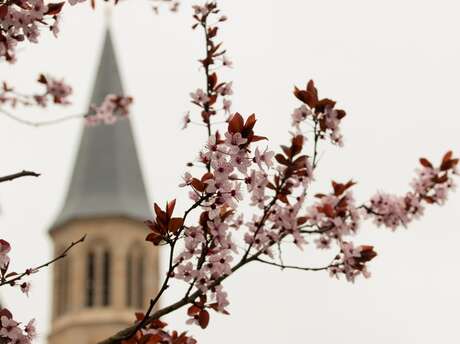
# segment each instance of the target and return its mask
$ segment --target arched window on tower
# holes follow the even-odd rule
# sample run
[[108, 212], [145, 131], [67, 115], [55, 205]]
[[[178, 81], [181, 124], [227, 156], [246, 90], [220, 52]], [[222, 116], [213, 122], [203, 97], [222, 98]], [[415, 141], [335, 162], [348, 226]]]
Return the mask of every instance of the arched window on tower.
[[133, 259], [131, 252], [128, 252], [126, 259], [126, 305], [129, 307], [133, 307], [133, 278], [132, 280], [133, 272]]
[[[56, 263], [56, 299], [55, 297], [56, 304], [55, 309], [57, 317], [67, 312], [69, 308], [70, 296], [70, 288], [71, 284], [70, 279], [70, 256], [66, 256], [68, 257]], [[60, 253], [65, 249], [60, 248], [62, 249], [57, 251]]]
[[136, 275], [137, 280], [136, 301], [136, 308], [141, 309], [144, 307], [144, 257], [142, 253], [144, 252], [140, 251], [138, 256], [137, 263], [137, 277]]
[[87, 254], [86, 261], [86, 286], [85, 305], [88, 307], [93, 307], [95, 304], [95, 291], [96, 287], [95, 272], [95, 253], [91, 251]]
[[142, 244], [137, 243], [131, 247], [126, 257], [126, 305], [132, 308], [141, 309], [145, 306], [144, 273], [145, 264], [144, 253], [144, 248]]
[[103, 258], [102, 267], [102, 306], [106, 306], [110, 305], [111, 293], [111, 255], [109, 251], [105, 250], [103, 253], [102, 260]]
[[85, 306], [90, 308], [95, 307], [103, 307], [110, 306], [111, 302], [112, 286], [112, 280], [111, 276], [112, 272], [112, 255], [107, 245], [102, 242], [97, 242], [90, 246], [91, 247], [86, 256], [86, 279], [85, 302]]

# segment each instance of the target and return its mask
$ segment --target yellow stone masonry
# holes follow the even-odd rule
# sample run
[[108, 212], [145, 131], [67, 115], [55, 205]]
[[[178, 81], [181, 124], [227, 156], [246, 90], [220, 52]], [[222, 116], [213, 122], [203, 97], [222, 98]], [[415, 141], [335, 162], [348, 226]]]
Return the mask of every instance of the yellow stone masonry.
[[[158, 287], [158, 250], [144, 240], [148, 231], [145, 225], [139, 222], [124, 218], [102, 218], [100, 219], [74, 220], [50, 232], [53, 241], [55, 254], [58, 254], [73, 241], [77, 240], [86, 234], [85, 242], [75, 247], [68, 256], [53, 266], [53, 287], [52, 296], [53, 304], [51, 332], [49, 336], [49, 344], [95, 344], [100, 340], [133, 323], [135, 311], [143, 311], [147, 308], [149, 299], [156, 294]], [[97, 247], [102, 247], [111, 253], [111, 292], [110, 305], [104, 307], [99, 305], [90, 308], [85, 305], [86, 285], [86, 257], [90, 251]], [[127, 307], [127, 256], [136, 246], [144, 255], [144, 299], [145, 308], [141, 310]], [[57, 308], [59, 295], [58, 291], [62, 291], [63, 285], [68, 285], [65, 306], [65, 311], [59, 312]], [[100, 285], [101, 273], [96, 268], [96, 276], [95, 285]], [[100, 303], [96, 297], [96, 305]]]

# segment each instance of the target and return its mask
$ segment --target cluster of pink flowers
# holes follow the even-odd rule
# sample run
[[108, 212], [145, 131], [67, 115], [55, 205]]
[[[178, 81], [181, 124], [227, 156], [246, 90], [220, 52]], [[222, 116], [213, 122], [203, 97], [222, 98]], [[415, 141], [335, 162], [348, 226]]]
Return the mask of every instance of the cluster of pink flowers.
[[35, 320], [33, 319], [26, 325], [22, 328], [20, 323], [14, 320], [12, 316], [11, 312], [6, 309], [2, 309], [0, 312], [0, 340], [2, 343], [21, 344], [30, 344], [35, 337], [36, 337]]
[[56, 36], [59, 31], [59, 14], [64, 3], [53, 3], [45, 4], [43, 0], [23, 0], [21, 1], [14, 1], [8, 2], [0, 6], [0, 56], [11, 62], [15, 62], [16, 58], [16, 45], [26, 39], [30, 42], [34, 43], [38, 43], [38, 38], [40, 34], [40, 26], [48, 27]]
[[452, 159], [452, 152], [448, 152], [442, 160], [440, 166], [436, 168], [425, 158], [420, 159], [422, 167], [416, 171], [417, 177], [412, 181], [411, 186], [412, 190], [401, 197], [380, 192], [371, 198], [370, 202], [365, 208], [369, 216], [374, 218], [375, 223], [379, 226], [383, 225], [394, 230], [401, 225], [405, 226], [413, 220], [419, 218], [423, 213], [425, 208], [424, 203], [432, 204], [434, 203], [443, 205], [447, 198], [448, 192], [456, 188], [452, 177], [458, 174], [457, 166], [458, 159]]
[[[231, 67], [232, 63], [226, 56], [222, 44], [215, 41], [219, 23], [226, 20], [220, 13], [215, 2], [207, 2], [202, 6], [193, 6], [195, 23], [192, 28], [202, 27], [205, 33], [207, 54], [200, 62], [206, 76], [206, 85], [190, 94], [192, 103], [198, 107], [203, 125], [207, 130], [206, 146], [199, 153], [198, 163], [188, 163], [189, 168], [198, 164], [200, 172], [187, 171], [180, 186], [186, 188], [193, 203], [181, 217], [174, 217], [175, 201], [167, 202], [164, 209], [155, 203], [155, 219], [146, 222], [150, 230], [146, 240], [156, 245], [168, 245], [170, 250], [169, 266], [163, 284], [155, 300], [159, 300], [173, 278], [189, 285], [183, 298], [158, 313], [164, 315], [187, 304], [188, 324], [195, 324], [205, 329], [208, 325], [211, 310], [228, 315], [229, 299], [222, 282], [247, 263], [258, 262], [278, 267], [309, 271], [327, 270], [331, 277], [343, 278], [352, 283], [359, 276], [369, 278], [368, 263], [377, 256], [373, 246], [355, 244], [350, 238], [356, 235], [363, 220], [372, 216], [377, 222], [392, 228], [406, 224], [423, 213], [423, 203], [444, 203], [448, 190], [454, 187], [452, 176], [457, 173], [458, 159], [453, 159], [451, 151], [445, 155], [439, 168], [435, 168], [425, 159], [421, 159], [422, 167], [412, 185], [412, 190], [402, 197], [379, 193], [367, 204], [357, 205], [351, 190], [355, 182], [340, 183], [332, 182], [332, 192], [324, 194], [316, 194], [310, 207], [305, 206], [317, 163], [319, 144], [324, 140], [340, 146], [344, 143], [339, 129], [346, 112], [336, 108], [336, 102], [327, 98], [320, 99], [313, 81], [309, 81], [305, 89], [294, 88], [294, 96], [303, 103], [292, 114], [293, 131], [290, 145], [281, 145], [281, 152], [276, 154], [267, 148], [256, 147], [255, 143], [267, 138], [255, 134], [256, 116], [252, 115], [245, 119], [238, 113], [230, 114], [231, 100], [227, 97], [233, 94], [233, 83], [221, 81], [217, 73], [220, 67]], [[336, 249], [328, 265], [319, 267], [306, 267], [285, 265], [282, 256], [283, 243], [293, 243], [303, 251], [311, 240], [318, 249]], [[190, 344], [196, 341], [183, 334], [182, 340], [176, 332], [174, 339], [164, 328], [165, 324], [157, 320], [122, 344], [157, 343]], [[312, 156], [304, 155], [304, 147], [309, 134], [303, 131], [302, 124], [313, 124]], [[244, 196], [255, 211], [250, 220], [238, 212]], [[226, 116], [227, 129], [221, 130], [218, 126], [223, 123], [211, 121], [218, 113]], [[191, 112], [187, 112], [184, 118], [183, 127], [193, 124]], [[196, 222], [191, 223], [189, 215], [194, 210], [200, 211]], [[214, 24], [210, 24], [209, 18], [215, 18]], [[146, 319], [138, 316], [138, 322]]]
[[[190, 94], [192, 103], [201, 108], [201, 115], [203, 123], [208, 126], [212, 126], [211, 117], [216, 115], [219, 110], [223, 110], [226, 114], [230, 114], [232, 102], [226, 97], [233, 94], [233, 86], [232, 82], [219, 82], [219, 78], [217, 72], [220, 67], [232, 68], [233, 64], [222, 47], [222, 44], [214, 41], [219, 30], [218, 24], [227, 20], [226, 16], [219, 16], [213, 25], [209, 25], [209, 17], [219, 14], [216, 3], [209, 2], [202, 6], [198, 5], [193, 5], [194, 13], [194, 18], [196, 22], [193, 26], [194, 29], [200, 26], [205, 30], [206, 36], [207, 56], [200, 61], [206, 73], [207, 81], [206, 91], [200, 88]], [[184, 118], [184, 124], [183, 128], [186, 128], [191, 121], [189, 111]], [[216, 110], [215, 105], [220, 97], [222, 100], [222, 108]], [[211, 74], [211, 68], [215, 71]]]
[[315, 242], [318, 249], [330, 249], [334, 241], [341, 251], [335, 257], [333, 261], [328, 268], [331, 275], [338, 278], [340, 274], [344, 274], [348, 281], [353, 282], [357, 276], [361, 275], [368, 278], [370, 275], [365, 264], [377, 255], [371, 246], [361, 246], [355, 247], [353, 243], [345, 240], [344, 237], [356, 234], [360, 224], [362, 216], [362, 212], [356, 205], [350, 188], [356, 183], [350, 181], [344, 184], [332, 182], [333, 192], [327, 195], [323, 194], [318, 194], [315, 196], [318, 200], [315, 204], [308, 208], [305, 217], [301, 220], [302, 233], [313, 235], [319, 235]]
[[[216, 303], [214, 309], [220, 312], [225, 312], [225, 308], [228, 304], [227, 295], [221, 286], [216, 287], [216, 280], [222, 276], [231, 274], [231, 264], [237, 251], [232, 235], [231, 223], [234, 217], [233, 212], [237, 207], [237, 203], [242, 200], [241, 180], [247, 180], [256, 173], [253, 169], [251, 173], [248, 168], [252, 165], [259, 166], [253, 162], [256, 158], [249, 155], [248, 145], [257, 138], [252, 131], [255, 121], [255, 116], [250, 116], [245, 123], [239, 114], [235, 114], [229, 123], [229, 129], [225, 134], [225, 139], [221, 138], [218, 132], [209, 138], [206, 148], [201, 155], [206, 164], [210, 166], [210, 172], [205, 173], [200, 179], [193, 178], [190, 174], [185, 175], [183, 186], [191, 186], [190, 196], [195, 202], [199, 202], [203, 210], [200, 220], [200, 225], [187, 227], [184, 232], [185, 238], [185, 250], [176, 258], [177, 264], [174, 277], [197, 286], [204, 293], [209, 292], [212, 300]], [[258, 153], [257, 160], [260, 165], [264, 159], [273, 154], [267, 151], [262, 154]], [[253, 188], [254, 193], [259, 189]]]
[[5, 82], [3, 82], [0, 94], [0, 104], [8, 105], [14, 108], [18, 105], [27, 106], [35, 106], [46, 107], [50, 103], [61, 105], [66, 105], [70, 104], [69, 97], [72, 93], [72, 88], [62, 80], [59, 80], [51, 76], [47, 76], [40, 74], [37, 81], [45, 87], [45, 91], [41, 93], [37, 93], [29, 95], [16, 92], [16, 90]]
[[94, 112], [85, 116], [86, 122], [87, 125], [92, 126], [100, 124], [106, 124], [108, 125], [116, 123], [120, 119], [127, 117], [129, 113], [130, 107], [133, 101], [132, 97], [127, 96], [115, 95], [111, 94], [106, 96], [103, 102], [99, 106], [91, 105], [91, 111]]
[[327, 98], [319, 99], [317, 90], [312, 80], [310, 80], [305, 90], [302, 90], [295, 87], [294, 94], [297, 98], [303, 102], [302, 106], [294, 110], [292, 117], [293, 126], [299, 129], [299, 125], [305, 120], [310, 119], [314, 122], [315, 135], [317, 135], [321, 138], [329, 137], [332, 143], [342, 146], [343, 144], [343, 138], [340, 129], [340, 125], [341, 121], [346, 115], [345, 111], [340, 109], [335, 109], [336, 102]]
[[[41, 28], [48, 28], [56, 38], [59, 32], [60, 14], [65, 2], [51, 2], [47, 3], [43, 0], [17, 0], [13, 1], [8, 1], [0, 5], [0, 57], [5, 58], [8, 62], [13, 63], [16, 61], [16, 48], [18, 44], [26, 40], [32, 43], [38, 43]], [[69, 5], [73, 5], [83, 2], [87, 0], [68, 0]], [[173, 6], [177, 9], [178, 3]], [[169, 0], [160, 0], [163, 1], [171, 1]], [[93, 0], [92, 5], [95, 5]]]
[[41, 75], [38, 81], [46, 86], [46, 93], [40, 96], [38, 95], [34, 96], [34, 97], [38, 104], [42, 106], [47, 106], [48, 96], [52, 98], [53, 102], [56, 104], [60, 104], [65, 105], [70, 103], [68, 98], [72, 93], [72, 87], [67, 84], [62, 80], [58, 80], [50, 76], [46, 77], [43, 75]]
[[[30, 282], [20, 282], [20, 279], [14, 279], [19, 273], [13, 272], [9, 272], [10, 262], [9, 252], [11, 251], [11, 245], [6, 240], [0, 239], [0, 286], [3, 285], [18, 286], [24, 294], [28, 295], [31, 286]], [[27, 269], [24, 275], [29, 275], [36, 272], [36, 271], [32, 269]]]
[[367, 268], [366, 263], [374, 258], [378, 254], [373, 250], [373, 246], [363, 245], [356, 247], [350, 242], [340, 241], [340, 253], [335, 257], [333, 262], [329, 268], [330, 276], [339, 278], [339, 274], [344, 274], [349, 282], [353, 282], [357, 276], [361, 275], [368, 279], [371, 275]]

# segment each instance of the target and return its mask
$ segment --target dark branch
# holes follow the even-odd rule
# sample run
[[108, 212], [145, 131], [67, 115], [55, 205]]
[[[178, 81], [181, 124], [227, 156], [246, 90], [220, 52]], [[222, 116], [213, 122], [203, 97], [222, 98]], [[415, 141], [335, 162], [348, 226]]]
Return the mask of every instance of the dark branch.
[[[162, 294], [163, 293], [159, 293], [155, 299], [151, 299], [150, 302], [149, 307], [144, 317], [143, 317], [142, 321], [139, 322], [130, 335], [127, 336], [127, 339], [134, 337], [136, 333], [140, 330], [147, 324], [148, 320], [149, 317], [155, 305], [158, 301]], [[163, 292], [166, 288], [168, 288], [167, 284], [166, 287], [162, 288]]]
[[61, 259], [65, 258], [70, 250], [75, 246], [84, 241], [86, 237], [86, 235], [82, 236], [78, 241], [74, 242], [71, 243], [62, 253], [51, 260], [45, 263], [34, 268], [28, 269], [24, 272], [18, 275], [17, 275], [13, 278], [1, 281], [0, 286], [7, 285], [5, 284], [13, 285], [24, 277], [36, 272], [56, 262]]
[[0, 183], [10, 181], [23, 177], [28, 176], [39, 177], [40, 175], [40, 174], [30, 171], [23, 170], [23, 171], [9, 175], [8, 175], [1, 177], [0, 178]]

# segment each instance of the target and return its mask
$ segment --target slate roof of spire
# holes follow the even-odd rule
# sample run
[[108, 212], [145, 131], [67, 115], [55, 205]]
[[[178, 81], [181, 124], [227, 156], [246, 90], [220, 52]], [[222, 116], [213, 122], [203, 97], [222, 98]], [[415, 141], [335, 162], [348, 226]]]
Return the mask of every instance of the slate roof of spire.
[[[140, 166], [130, 121], [129, 119], [119, 121], [113, 125], [101, 125], [93, 127], [84, 127], [70, 185], [65, 203], [52, 229], [63, 226], [68, 220], [106, 217], [111, 216], [120, 216], [143, 220], [150, 218], [151, 213]], [[108, 93], [123, 94], [122, 86], [112, 41], [109, 30], [107, 30], [104, 40], [104, 44], [91, 100], [91, 104], [100, 104]]]

